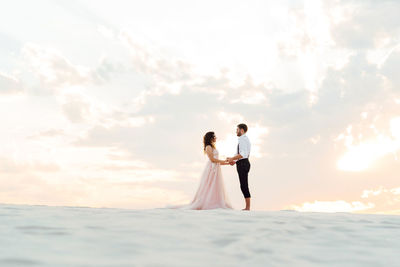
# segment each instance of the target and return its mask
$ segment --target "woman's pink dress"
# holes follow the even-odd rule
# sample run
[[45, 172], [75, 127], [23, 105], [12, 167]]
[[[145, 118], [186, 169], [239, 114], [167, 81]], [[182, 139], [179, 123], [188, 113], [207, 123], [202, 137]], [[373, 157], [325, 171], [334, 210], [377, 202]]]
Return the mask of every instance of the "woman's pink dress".
[[[167, 208], [186, 209], [194, 209], [199, 210], [220, 208], [229, 209], [233, 209], [227, 196], [225, 191], [221, 167], [219, 163], [213, 163], [208, 157], [206, 165], [202, 173], [198, 188], [196, 193], [192, 201], [188, 204], [183, 205], [167, 206]], [[213, 149], [214, 158], [218, 159], [218, 151], [215, 149]]]

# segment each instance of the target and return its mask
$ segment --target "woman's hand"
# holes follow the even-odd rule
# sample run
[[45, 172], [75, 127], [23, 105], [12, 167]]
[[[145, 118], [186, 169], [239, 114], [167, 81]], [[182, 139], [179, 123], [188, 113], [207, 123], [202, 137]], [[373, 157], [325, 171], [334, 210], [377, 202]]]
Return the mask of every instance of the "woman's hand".
[[220, 160], [220, 165], [227, 165], [230, 163], [226, 160]]

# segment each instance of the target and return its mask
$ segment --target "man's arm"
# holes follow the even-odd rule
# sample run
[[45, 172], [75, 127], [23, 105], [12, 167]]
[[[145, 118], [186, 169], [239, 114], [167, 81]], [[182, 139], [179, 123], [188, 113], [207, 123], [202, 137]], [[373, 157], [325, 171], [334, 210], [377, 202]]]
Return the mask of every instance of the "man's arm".
[[227, 158], [227, 160], [230, 162], [228, 163], [232, 163], [242, 158], [246, 155], [248, 154], [246, 147], [246, 145], [243, 141], [239, 141], [239, 154], [236, 154], [235, 156]]
[[228, 165], [229, 164], [232, 166], [235, 164], [238, 159], [242, 158], [242, 155], [238, 154], [233, 157], [228, 157], [226, 160], [228, 161]]
[[244, 157], [240, 154], [238, 154], [233, 157], [227, 158], [229, 162], [230, 161], [235, 161]]

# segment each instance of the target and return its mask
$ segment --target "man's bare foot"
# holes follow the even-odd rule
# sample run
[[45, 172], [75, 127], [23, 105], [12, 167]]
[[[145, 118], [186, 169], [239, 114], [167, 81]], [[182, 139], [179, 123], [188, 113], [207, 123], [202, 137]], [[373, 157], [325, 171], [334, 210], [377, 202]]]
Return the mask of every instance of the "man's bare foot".
[[250, 210], [250, 197], [246, 198], [245, 199], [246, 204], [245, 202], [245, 208], [241, 210]]

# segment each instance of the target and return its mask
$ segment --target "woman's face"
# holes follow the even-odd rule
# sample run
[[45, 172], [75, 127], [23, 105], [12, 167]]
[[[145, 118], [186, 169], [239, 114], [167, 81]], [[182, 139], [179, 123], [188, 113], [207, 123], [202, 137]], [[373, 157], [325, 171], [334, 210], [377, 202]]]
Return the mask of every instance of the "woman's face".
[[212, 139], [213, 142], [216, 142], [216, 138], [217, 139], [215, 135], [214, 135]]

